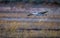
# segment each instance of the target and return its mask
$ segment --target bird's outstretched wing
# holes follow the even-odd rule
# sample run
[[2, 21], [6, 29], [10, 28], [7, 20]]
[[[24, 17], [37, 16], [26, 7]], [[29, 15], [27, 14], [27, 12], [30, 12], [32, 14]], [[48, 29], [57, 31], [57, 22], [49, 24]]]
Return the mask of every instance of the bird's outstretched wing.
[[37, 14], [44, 14], [48, 12], [49, 11], [44, 11], [46, 12], [40, 12]]

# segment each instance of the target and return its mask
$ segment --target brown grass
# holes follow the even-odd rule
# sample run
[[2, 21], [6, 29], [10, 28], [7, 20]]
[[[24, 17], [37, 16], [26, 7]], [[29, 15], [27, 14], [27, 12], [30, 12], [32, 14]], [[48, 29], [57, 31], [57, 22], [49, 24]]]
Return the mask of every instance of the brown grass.
[[[28, 38], [32, 37], [30, 38], [35, 37], [55, 37], [60, 36], [60, 31], [53, 31], [43, 30], [45, 29], [41, 30], [36, 30], [38, 31], [33, 30], [27, 31], [29, 30], [25, 30], [21, 31], [16, 29], [23, 28], [31, 28], [30, 25], [38, 27], [43, 25], [43, 26], [48, 28], [46, 29], [50, 28], [53, 28], [54, 26], [58, 26], [59, 28], [60, 24], [59, 23], [53, 22], [40, 22], [34, 23], [28, 22], [24, 22], [12, 21], [2, 21], [1, 19], [0, 23], [0, 27], [1, 27], [3, 28], [0, 28], [0, 33], [2, 33], [0, 35], [4, 36], [2, 37], [6, 37], [10, 38], [8, 37], [19, 38]], [[5, 29], [3, 30], [1, 30], [1, 29]]]

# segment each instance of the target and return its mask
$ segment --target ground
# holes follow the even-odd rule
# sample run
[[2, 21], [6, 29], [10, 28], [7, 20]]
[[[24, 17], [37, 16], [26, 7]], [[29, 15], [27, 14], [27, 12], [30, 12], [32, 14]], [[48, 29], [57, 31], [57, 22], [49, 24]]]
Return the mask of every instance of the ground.
[[[23, 4], [21, 5], [21, 4], [20, 5], [16, 5], [16, 8], [19, 8], [23, 10], [23, 12], [19, 12], [17, 13], [17, 12], [14, 13], [14, 12], [11, 13], [11, 10], [10, 10], [10, 13], [7, 12], [4, 12], [4, 13], [3, 12], [2, 13], [0, 12], [0, 32], [1, 34], [0, 34], [0, 38], [38, 38], [38, 37], [45, 38], [46, 37], [46, 38], [52, 38], [53, 37], [53, 38], [60, 37], [60, 30], [59, 29], [60, 29], [60, 7], [59, 6], [54, 6], [54, 5], [53, 6], [50, 6], [50, 5], [37, 5], [37, 6], [36, 5], [32, 5], [32, 4]], [[27, 16], [30, 13], [30, 10], [33, 10], [34, 7], [37, 10], [39, 8], [41, 9], [41, 8], [47, 9], [49, 12], [47, 13], [47, 16]], [[40, 21], [42, 19], [48, 18], [55, 21], [48, 21], [48, 20], [47, 21], [44, 21], [42, 20], [42, 21]], [[22, 21], [19, 19], [24, 18], [25, 19], [26, 18], [27, 19]], [[13, 6], [12, 8], [9, 6], [8, 7], [10, 7], [11, 9], [14, 10], [14, 8], [13, 7], [15, 7]], [[36, 21], [36, 20], [34, 21], [34, 19], [40, 19], [40, 20]], [[29, 21], [28, 19], [31, 19], [31, 21]], [[7, 20], [4, 19], [8, 18]], [[15, 12], [17, 9], [15, 9]], [[13, 20], [11, 20], [11, 17]], [[2, 11], [4, 11], [3, 9]], [[29, 12], [27, 12], [29, 10]], [[9, 21], [8, 19], [10, 19]], [[14, 19], [16, 19], [15, 21]], [[17, 20], [18, 18], [19, 20]], [[57, 22], [56, 20], [58, 20]], [[5, 6], [2, 6], [5, 7]], [[2, 9], [1, 7], [0, 8]], [[7, 7], [5, 8], [6, 9]], [[7, 11], [7, 10], [4, 10]], [[8, 10], [9, 11], [9, 9]], [[24, 9], [26, 9], [24, 10]], [[13, 18], [15, 18], [13, 19]], [[18, 7], [17, 6], [18, 6]], [[21, 7], [20, 6], [21, 6]], [[4, 9], [4, 8], [3, 8]], [[1, 10], [0, 10], [1, 11]]]

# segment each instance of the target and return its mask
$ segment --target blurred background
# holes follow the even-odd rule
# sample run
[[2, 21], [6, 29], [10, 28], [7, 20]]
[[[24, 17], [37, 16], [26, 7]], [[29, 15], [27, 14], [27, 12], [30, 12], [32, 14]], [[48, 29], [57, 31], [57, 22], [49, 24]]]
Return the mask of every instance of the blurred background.
[[[0, 0], [0, 38], [60, 38], [60, 0]], [[31, 15], [33, 16], [26, 16], [31, 13], [33, 12], [31, 11], [37, 12], [35, 11], [39, 12], [37, 11], [43, 11], [44, 10], [48, 11], [46, 16], [37, 16]]]

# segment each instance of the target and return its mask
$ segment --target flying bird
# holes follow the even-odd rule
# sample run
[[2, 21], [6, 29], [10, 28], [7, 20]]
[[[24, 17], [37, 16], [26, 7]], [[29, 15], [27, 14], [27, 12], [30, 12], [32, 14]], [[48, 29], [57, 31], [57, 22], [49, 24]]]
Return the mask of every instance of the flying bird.
[[49, 12], [47, 11], [43, 11], [41, 12], [33, 12], [27, 15], [28, 16], [37, 15], [35, 16], [40, 16], [45, 15], [45, 13]]

